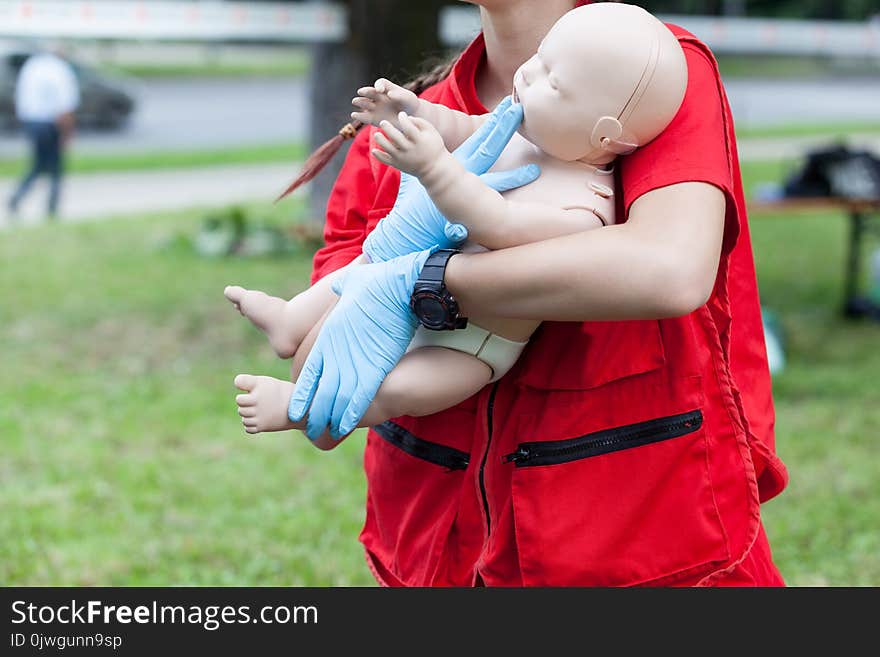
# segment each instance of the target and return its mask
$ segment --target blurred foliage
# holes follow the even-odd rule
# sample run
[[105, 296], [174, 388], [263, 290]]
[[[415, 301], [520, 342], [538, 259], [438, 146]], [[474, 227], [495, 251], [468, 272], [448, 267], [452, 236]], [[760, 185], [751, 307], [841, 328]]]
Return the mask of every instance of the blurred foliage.
[[[146, 151], [95, 153], [72, 151], [66, 163], [66, 173], [76, 174], [87, 173], [200, 168], [204, 167], [262, 163], [291, 162], [291, 175], [295, 172], [295, 164], [306, 157], [306, 146], [301, 142], [259, 145], [233, 146], [217, 149]], [[0, 178], [20, 176], [29, 164], [27, 157], [9, 158], [0, 158]]]
[[822, 19], [864, 20], [880, 13], [880, 4], [875, 0], [650, 0], [637, 3], [652, 13], [665, 13], [719, 15], [726, 14], [759, 17]]
[[195, 77], [206, 78], [275, 77], [287, 78], [304, 76], [308, 71], [311, 63], [308, 52], [304, 50], [294, 54], [287, 53], [274, 59], [268, 60], [263, 59], [254, 61], [242, 57], [228, 61], [211, 60], [190, 62], [164, 62], [166, 61], [105, 63], [98, 65], [101, 71], [111, 74], [120, 74], [137, 77], [150, 78], [184, 78]]
[[[192, 247], [196, 253], [209, 257], [237, 256], [254, 257], [291, 255], [300, 248], [301, 241], [292, 233], [275, 224], [260, 211], [250, 211], [240, 206], [233, 206], [222, 210], [209, 212], [203, 220], [199, 230], [191, 241]], [[180, 242], [178, 237], [172, 243]]]

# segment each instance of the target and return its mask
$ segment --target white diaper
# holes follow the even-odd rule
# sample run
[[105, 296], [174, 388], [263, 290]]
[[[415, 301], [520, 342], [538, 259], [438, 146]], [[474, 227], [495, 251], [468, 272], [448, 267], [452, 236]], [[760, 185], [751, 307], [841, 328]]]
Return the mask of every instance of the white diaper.
[[493, 370], [492, 383], [502, 377], [514, 364], [529, 341], [519, 342], [511, 341], [469, 322], [466, 328], [451, 330], [431, 330], [419, 325], [407, 351], [420, 347], [437, 346], [452, 349], [475, 356]]

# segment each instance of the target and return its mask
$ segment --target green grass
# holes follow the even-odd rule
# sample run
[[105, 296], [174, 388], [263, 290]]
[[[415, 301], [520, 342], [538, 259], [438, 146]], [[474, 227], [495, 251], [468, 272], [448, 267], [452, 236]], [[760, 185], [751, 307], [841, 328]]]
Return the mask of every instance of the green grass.
[[844, 217], [819, 214], [794, 216], [766, 215], [751, 218], [762, 303], [780, 316], [787, 340], [789, 366], [774, 380], [778, 450], [792, 472], [790, 488], [765, 508], [767, 527], [778, 562], [792, 583], [823, 585], [880, 585], [880, 533], [876, 531], [880, 513], [880, 417], [880, 352], [877, 348], [880, 323], [846, 321], [838, 315], [842, 300], [842, 276], [848, 227]]
[[[260, 335], [229, 308], [220, 293], [224, 284], [236, 282], [286, 296], [305, 286], [310, 265], [308, 252], [282, 258], [211, 260], [194, 255], [168, 236], [194, 233], [202, 213], [189, 211], [87, 224], [51, 226], [0, 233], [0, 300], [0, 345], [4, 375], [0, 379], [0, 584], [201, 585], [343, 585], [372, 583], [356, 539], [363, 517], [362, 436], [354, 436], [330, 454], [313, 449], [301, 435], [282, 434], [248, 438], [239, 427], [231, 378], [240, 371], [285, 376], [285, 364], [275, 360]], [[788, 368], [775, 379], [778, 450], [791, 470], [790, 488], [763, 508], [777, 563], [791, 585], [880, 585], [880, 387], [880, 324], [843, 321], [839, 316], [846, 228], [843, 217], [819, 214], [799, 216], [753, 216], [751, 223], [763, 303], [779, 315], [787, 337]], [[745, 168], [747, 186], [778, 176], [785, 166], [766, 163]], [[275, 222], [287, 221], [295, 204], [249, 208]]]
[[[361, 437], [355, 436], [333, 453], [318, 452], [301, 435], [281, 434], [250, 438], [242, 432], [235, 409], [232, 377], [241, 371], [285, 376], [285, 364], [272, 356], [265, 342], [222, 298], [223, 285], [236, 282], [290, 296], [306, 284], [311, 255], [257, 259], [205, 259], [177, 246], [161, 247], [176, 232], [193, 233], [202, 212], [186, 212], [124, 220], [0, 233], [4, 275], [0, 284], [0, 347], [4, 351], [0, 414], [0, 584], [205, 585], [340, 585], [373, 583], [356, 540], [364, 512], [364, 483], [361, 471]], [[278, 220], [292, 205], [260, 206], [253, 212]]]
[[219, 60], [215, 62], [173, 63], [149, 63], [107, 64], [99, 66], [99, 70], [111, 74], [121, 74], [145, 78], [181, 78], [188, 77], [211, 78], [227, 78], [259, 76], [264, 77], [302, 77], [309, 71], [310, 58], [307, 52], [301, 53], [284, 53], [271, 60], [262, 59], [251, 61], [244, 60], [233, 62], [226, 62]]
[[781, 125], [746, 127], [737, 127], [736, 133], [738, 138], [773, 138], [822, 136], [831, 138], [836, 137], [843, 137], [854, 134], [880, 134], [880, 122], [872, 121], [853, 121], [835, 124], [821, 123], [790, 123]]
[[835, 59], [819, 56], [754, 55], [740, 54], [717, 54], [716, 57], [721, 75], [725, 80], [731, 78], [814, 78], [844, 75], [876, 76], [876, 63], [868, 58], [855, 58]]
[[[67, 164], [68, 173], [88, 173], [170, 169], [177, 168], [195, 168], [239, 164], [248, 164], [295, 161], [303, 159], [307, 155], [305, 145], [301, 143], [288, 143], [256, 146], [247, 146], [210, 150], [180, 151], [151, 151], [115, 154], [80, 154], [74, 151], [71, 155]], [[0, 159], [0, 177], [18, 177], [28, 165], [28, 161], [18, 159]]]

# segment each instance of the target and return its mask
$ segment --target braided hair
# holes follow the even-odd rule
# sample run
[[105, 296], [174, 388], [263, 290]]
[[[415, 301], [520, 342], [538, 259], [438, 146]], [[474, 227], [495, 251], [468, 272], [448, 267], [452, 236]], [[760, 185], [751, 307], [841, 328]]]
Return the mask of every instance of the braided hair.
[[[313, 151], [306, 160], [299, 174], [289, 186], [277, 197], [276, 202], [288, 195], [296, 189], [316, 176], [329, 162], [339, 150], [344, 142], [355, 137], [365, 124], [354, 119], [340, 128], [336, 135]], [[418, 95], [428, 88], [448, 77], [457, 58], [444, 61], [429, 69], [402, 86]]]

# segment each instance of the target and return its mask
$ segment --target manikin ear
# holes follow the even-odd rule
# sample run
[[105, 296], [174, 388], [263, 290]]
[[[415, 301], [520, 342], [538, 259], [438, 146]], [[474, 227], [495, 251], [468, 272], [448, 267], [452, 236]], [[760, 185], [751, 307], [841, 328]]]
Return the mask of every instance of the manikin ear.
[[603, 116], [597, 120], [591, 135], [591, 144], [593, 148], [619, 155], [623, 155], [634, 151], [638, 145], [631, 143], [626, 140], [622, 139], [623, 132], [623, 128], [620, 122], [616, 119], [610, 116]]

